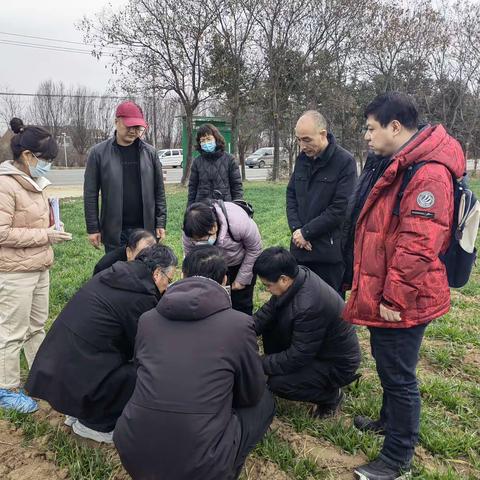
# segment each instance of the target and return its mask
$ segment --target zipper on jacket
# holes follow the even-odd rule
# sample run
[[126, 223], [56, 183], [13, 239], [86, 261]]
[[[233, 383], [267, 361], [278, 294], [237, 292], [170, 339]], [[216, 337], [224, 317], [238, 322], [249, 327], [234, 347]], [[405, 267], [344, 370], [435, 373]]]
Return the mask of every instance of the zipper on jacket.
[[333, 237], [330, 237], [330, 242], [333, 247], [334, 243]]

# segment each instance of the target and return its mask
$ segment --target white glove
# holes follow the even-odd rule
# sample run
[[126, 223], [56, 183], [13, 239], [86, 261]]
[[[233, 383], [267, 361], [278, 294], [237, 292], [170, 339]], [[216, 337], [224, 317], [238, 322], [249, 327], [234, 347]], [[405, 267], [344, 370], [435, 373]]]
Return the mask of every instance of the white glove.
[[55, 230], [55, 226], [54, 226], [47, 228], [47, 232], [49, 243], [51, 244], [55, 244], [62, 243], [66, 241], [70, 241], [72, 238], [72, 234], [63, 231]]

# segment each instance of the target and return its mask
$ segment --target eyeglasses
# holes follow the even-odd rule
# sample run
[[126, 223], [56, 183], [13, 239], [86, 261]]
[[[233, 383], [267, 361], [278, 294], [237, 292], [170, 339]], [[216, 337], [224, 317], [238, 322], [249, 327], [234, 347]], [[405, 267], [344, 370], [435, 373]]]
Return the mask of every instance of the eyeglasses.
[[39, 162], [40, 160], [50, 163], [53, 161], [51, 159], [47, 159], [41, 158], [36, 155], [32, 152], [30, 152], [34, 158], [35, 157]]
[[174, 278], [172, 277], [170, 277], [162, 270], [161, 269], [161, 273], [167, 278], [168, 284], [171, 284], [174, 280]]
[[146, 130], [145, 127], [141, 126], [133, 126], [131, 127], [126, 127], [128, 131], [132, 130], [136, 132], [138, 134], [143, 134], [145, 131]]

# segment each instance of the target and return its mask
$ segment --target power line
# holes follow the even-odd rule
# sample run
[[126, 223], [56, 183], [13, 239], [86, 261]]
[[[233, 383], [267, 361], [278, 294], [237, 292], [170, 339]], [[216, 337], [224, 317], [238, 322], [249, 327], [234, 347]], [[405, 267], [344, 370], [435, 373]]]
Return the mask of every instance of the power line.
[[15, 33], [5, 32], [0, 31], [0, 34], [14, 36], [22, 37], [41, 40], [52, 41], [62, 43], [66, 43], [79, 45], [86, 46], [86, 44], [82, 42], [70, 41], [66, 40], [56, 39], [45, 37], [35, 36], [31, 35], [27, 35]]
[[[61, 46], [38, 44], [22, 42], [18, 42], [0, 39], [0, 44], [3, 44], [13, 46], [17, 46], [44, 50], [61, 52], [82, 54], [91, 55], [91, 51], [65, 47]], [[106, 56], [112, 56], [111, 52], [106, 54]]]
[[[94, 47], [95, 45], [85, 43], [81, 42], [64, 40], [60, 39], [55, 39], [50, 37], [46, 37], [30, 35], [0, 31], [0, 34], [5, 35], [28, 38], [39, 40], [51, 41], [53, 42], [70, 44], [77, 45], [81, 45], [87, 47], [89, 46]], [[108, 45], [100, 47], [103, 49], [110, 49], [115, 50], [121, 48], [121, 45], [115, 45], [109, 46]], [[132, 47], [138, 48], [142, 48], [142, 45], [135, 45]]]
[[39, 96], [41, 97], [64, 98], [66, 97], [71, 98], [96, 98], [103, 99], [107, 98], [112, 99], [122, 99], [131, 98], [128, 95], [124, 96], [95, 95], [86, 95], [64, 94], [48, 94], [26, 93], [2, 92], [0, 92], [0, 95], [6, 96], [35, 97]]

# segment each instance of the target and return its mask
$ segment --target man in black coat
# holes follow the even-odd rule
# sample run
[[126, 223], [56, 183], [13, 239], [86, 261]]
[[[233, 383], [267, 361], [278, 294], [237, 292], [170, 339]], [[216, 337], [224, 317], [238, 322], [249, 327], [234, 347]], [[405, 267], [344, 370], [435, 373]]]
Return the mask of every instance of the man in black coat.
[[172, 250], [166, 246], [155, 245], [142, 251], [135, 261], [119, 262], [95, 276], [80, 289], [64, 308], [50, 329], [36, 356], [25, 388], [31, 395], [48, 401], [54, 409], [67, 415], [66, 423], [79, 435], [101, 442], [111, 443], [116, 421], [133, 392], [136, 380], [136, 368], [132, 361], [138, 320], [143, 313], [155, 307], [161, 294], [172, 279], [177, 260]]
[[[106, 253], [126, 244], [128, 237], [132, 230], [140, 228], [150, 231], [160, 239], [165, 237], [167, 211], [162, 170], [158, 155], [154, 148], [141, 140], [147, 126], [140, 107], [129, 100], [117, 106], [115, 124], [116, 130], [114, 136], [92, 147], [88, 154], [84, 182], [84, 205], [86, 225], [90, 243], [97, 249], [103, 242]], [[101, 192], [101, 210], [99, 213], [99, 192]]]
[[349, 197], [353, 191], [356, 177], [356, 163], [352, 155], [336, 143], [334, 136], [327, 132], [327, 125], [323, 116], [317, 111], [307, 111], [298, 121], [296, 127], [296, 136], [302, 151], [297, 159], [294, 170], [289, 182], [286, 195], [287, 199], [286, 208], [288, 221], [292, 234], [291, 251], [299, 264], [308, 267], [336, 290], [340, 291], [343, 274], [343, 264], [341, 242], [342, 229]]
[[252, 318], [232, 309], [229, 295], [225, 289], [227, 266], [216, 247], [201, 246], [194, 249], [185, 259], [183, 265], [184, 279], [169, 287], [156, 308], [140, 317], [135, 349], [135, 360], [138, 366], [136, 388], [115, 428], [114, 441], [123, 465], [134, 480], [232, 480], [238, 478], [247, 455], [262, 438], [273, 418], [275, 408], [272, 395], [266, 388]]
[[263, 368], [268, 377], [268, 384], [273, 393], [286, 399], [313, 403], [317, 405], [315, 415], [320, 418], [330, 415], [336, 411], [343, 399], [342, 387], [349, 384], [357, 378], [356, 372], [360, 363], [360, 349], [355, 329], [341, 319], [344, 303], [339, 294], [308, 268], [298, 265], [291, 253], [280, 247], [272, 247], [264, 251], [255, 262], [254, 271], [271, 294], [271, 298], [254, 316], [256, 334], [262, 336], [265, 355], [263, 359]]

